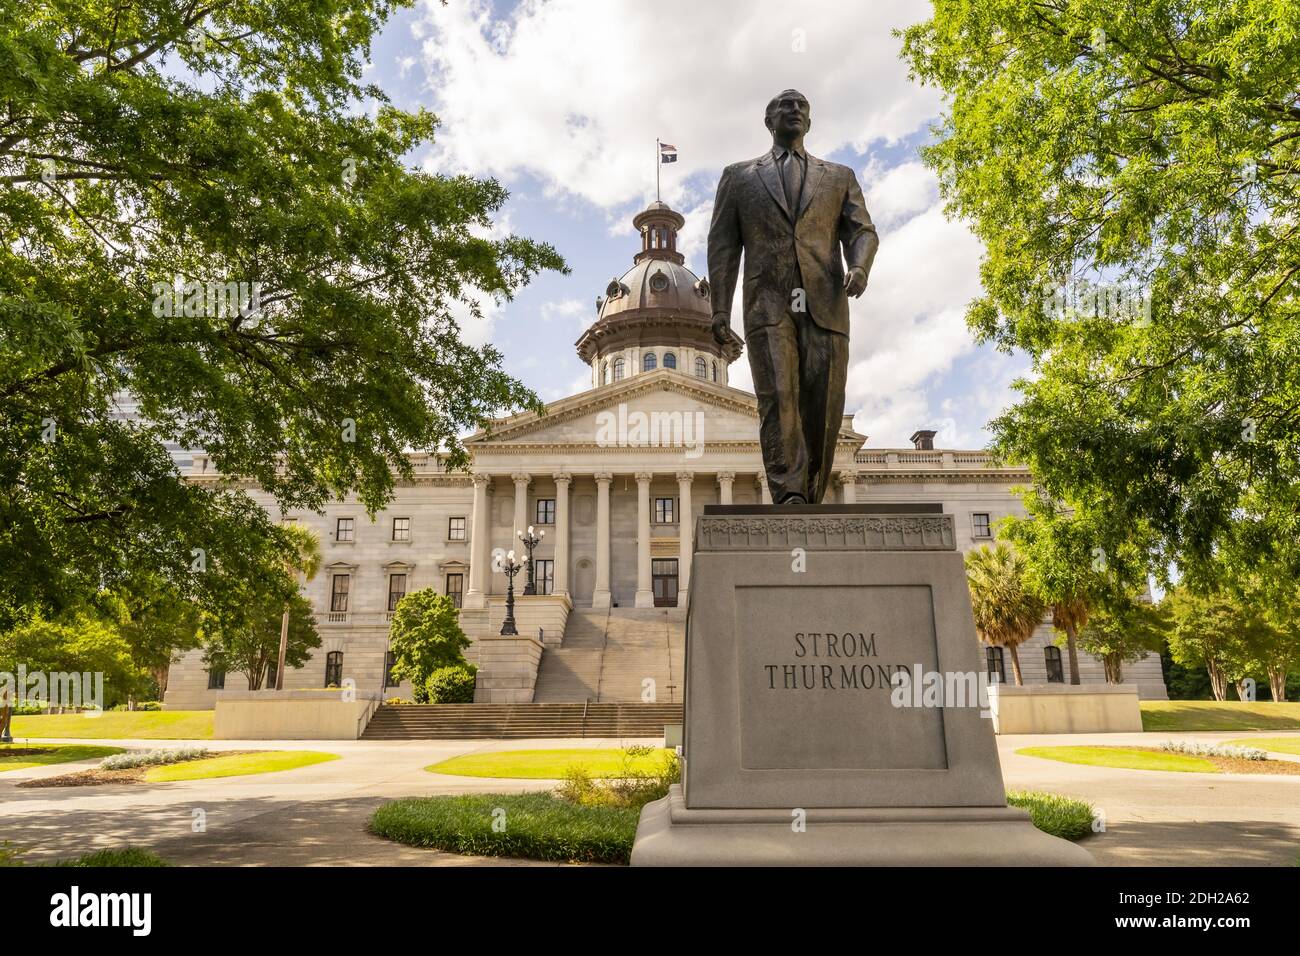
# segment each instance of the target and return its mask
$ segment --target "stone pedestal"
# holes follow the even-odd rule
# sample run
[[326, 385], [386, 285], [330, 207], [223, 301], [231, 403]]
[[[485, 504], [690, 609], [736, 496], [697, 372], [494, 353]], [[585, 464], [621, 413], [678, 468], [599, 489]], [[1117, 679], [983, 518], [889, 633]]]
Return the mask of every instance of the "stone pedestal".
[[633, 865], [1027, 865], [1089, 865], [1087, 851], [1034, 829], [1026, 813], [1007, 807], [988, 704], [978, 692], [981, 666], [961, 554], [956, 551], [952, 517], [925, 505], [909, 513], [873, 513], [870, 506], [839, 505], [808, 508], [711, 506], [697, 522], [687, 627], [684, 785], [643, 810], [632, 855]]
[[483, 638], [478, 645], [478, 672], [476, 678], [475, 703], [532, 703], [539, 664], [544, 647], [536, 638], [524, 636], [498, 636]]

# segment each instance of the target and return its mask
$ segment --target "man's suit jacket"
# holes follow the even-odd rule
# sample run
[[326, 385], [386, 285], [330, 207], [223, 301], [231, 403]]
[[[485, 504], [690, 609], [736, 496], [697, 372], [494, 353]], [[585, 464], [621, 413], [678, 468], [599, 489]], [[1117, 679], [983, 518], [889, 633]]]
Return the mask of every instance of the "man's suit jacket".
[[724, 170], [717, 191], [708, 241], [708, 269], [712, 313], [730, 313], [743, 247], [745, 267], [743, 298], [745, 332], [775, 324], [791, 311], [793, 289], [801, 286], [806, 292], [806, 308], [815, 322], [824, 329], [849, 334], [849, 312], [841, 250], [850, 267], [857, 266], [869, 273], [879, 242], [854, 172], [848, 167], [807, 155], [807, 169], [797, 214], [792, 214], [786, 200], [780, 172], [771, 151], [755, 159], [730, 165]]

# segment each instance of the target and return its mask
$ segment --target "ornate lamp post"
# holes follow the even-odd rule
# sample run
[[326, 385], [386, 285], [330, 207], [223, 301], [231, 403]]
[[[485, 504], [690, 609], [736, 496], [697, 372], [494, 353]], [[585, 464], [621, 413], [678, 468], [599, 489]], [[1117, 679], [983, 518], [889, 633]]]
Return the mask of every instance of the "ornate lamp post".
[[545, 530], [534, 531], [534, 527], [530, 525], [526, 532], [517, 530], [517, 535], [527, 550], [527, 576], [526, 583], [523, 593], [528, 596], [537, 594], [535, 580], [535, 567], [533, 559], [533, 550], [544, 536]]
[[523, 567], [515, 558], [515, 553], [512, 549], [503, 558], [499, 559], [498, 568], [501, 572], [507, 575], [508, 583], [506, 609], [506, 616], [500, 632], [501, 636], [518, 635], [517, 629], [514, 617], [514, 594], [513, 579]]

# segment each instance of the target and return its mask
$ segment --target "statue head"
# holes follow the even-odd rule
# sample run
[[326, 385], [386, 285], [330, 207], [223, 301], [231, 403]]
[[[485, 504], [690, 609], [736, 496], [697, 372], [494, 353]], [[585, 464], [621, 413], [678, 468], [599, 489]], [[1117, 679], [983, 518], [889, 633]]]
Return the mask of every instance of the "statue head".
[[768, 103], [765, 113], [765, 125], [776, 139], [787, 141], [797, 140], [807, 133], [811, 126], [810, 107], [807, 99], [799, 91], [792, 89], [785, 89]]

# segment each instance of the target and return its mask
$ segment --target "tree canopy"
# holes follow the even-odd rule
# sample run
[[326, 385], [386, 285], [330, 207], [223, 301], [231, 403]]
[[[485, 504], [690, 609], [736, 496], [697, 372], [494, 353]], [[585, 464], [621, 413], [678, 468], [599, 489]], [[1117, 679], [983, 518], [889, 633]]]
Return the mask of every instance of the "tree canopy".
[[[452, 468], [466, 463], [456, 435], [508, 409], [537, 406], [536, 397], [504, 372], [496, 349], [465, 344], [454, 314], [477, 316], [484, 297], [507, 298], [540, 270], [565, 268], [552, 247], [502, 232], [494, 222], [507, 194], [494, 180], [413, 170], [410, 160], [434, 135], [438, 120], [426, 111], [401, 112], [360, 78], [373, 36], [400, 3], [383, 0], [217, 0], [207, 3], [36, 0], [0, 9], [0, 381], [0, 629], [39, 611], [59, 612], [102, 590], [129, 589], [134, 575], [153, 575], [209, 608], [238, 597], [240, 581], [268, 574], [294, 552], [290, 541], [237, 487], [186, 484], [165, 447], [204, 448], [219, 473], [255, 481], [285, 508], [313, 508], [351, 492], [375, 510], [391, 496], [395, 474], [409, 474], [405, 451], [443, 449]], [[139, 420], [121, 415], [123, 396], [138, 404]]]
[[935, 0], [933, 18], [903, 31], [903, 54], [916, 77], [943, 88], [947, 103], [924, 160], [937, 172], [950, 214], [966, 219], [987, 250], [981, 265], [983, 294], [970, 305], [967, 321], [980, 339], [1030, 356], [1033, 374], [1017, 384], [1021, 399], [992, 423], [996, 451], [1028, 464], [1048, 493], [1090, 513], [1106, 551], [1135, 529], [1148, 533], [1149, 568], [1162, 575], [1172, 561], [1191, 568], [1237, 536], [1259, 560], [1285, 559], [1294, 575], [1300, 562], [1300, 305], [1300, 152], [1300, 6], [1288, 0], [1046, 0]]

